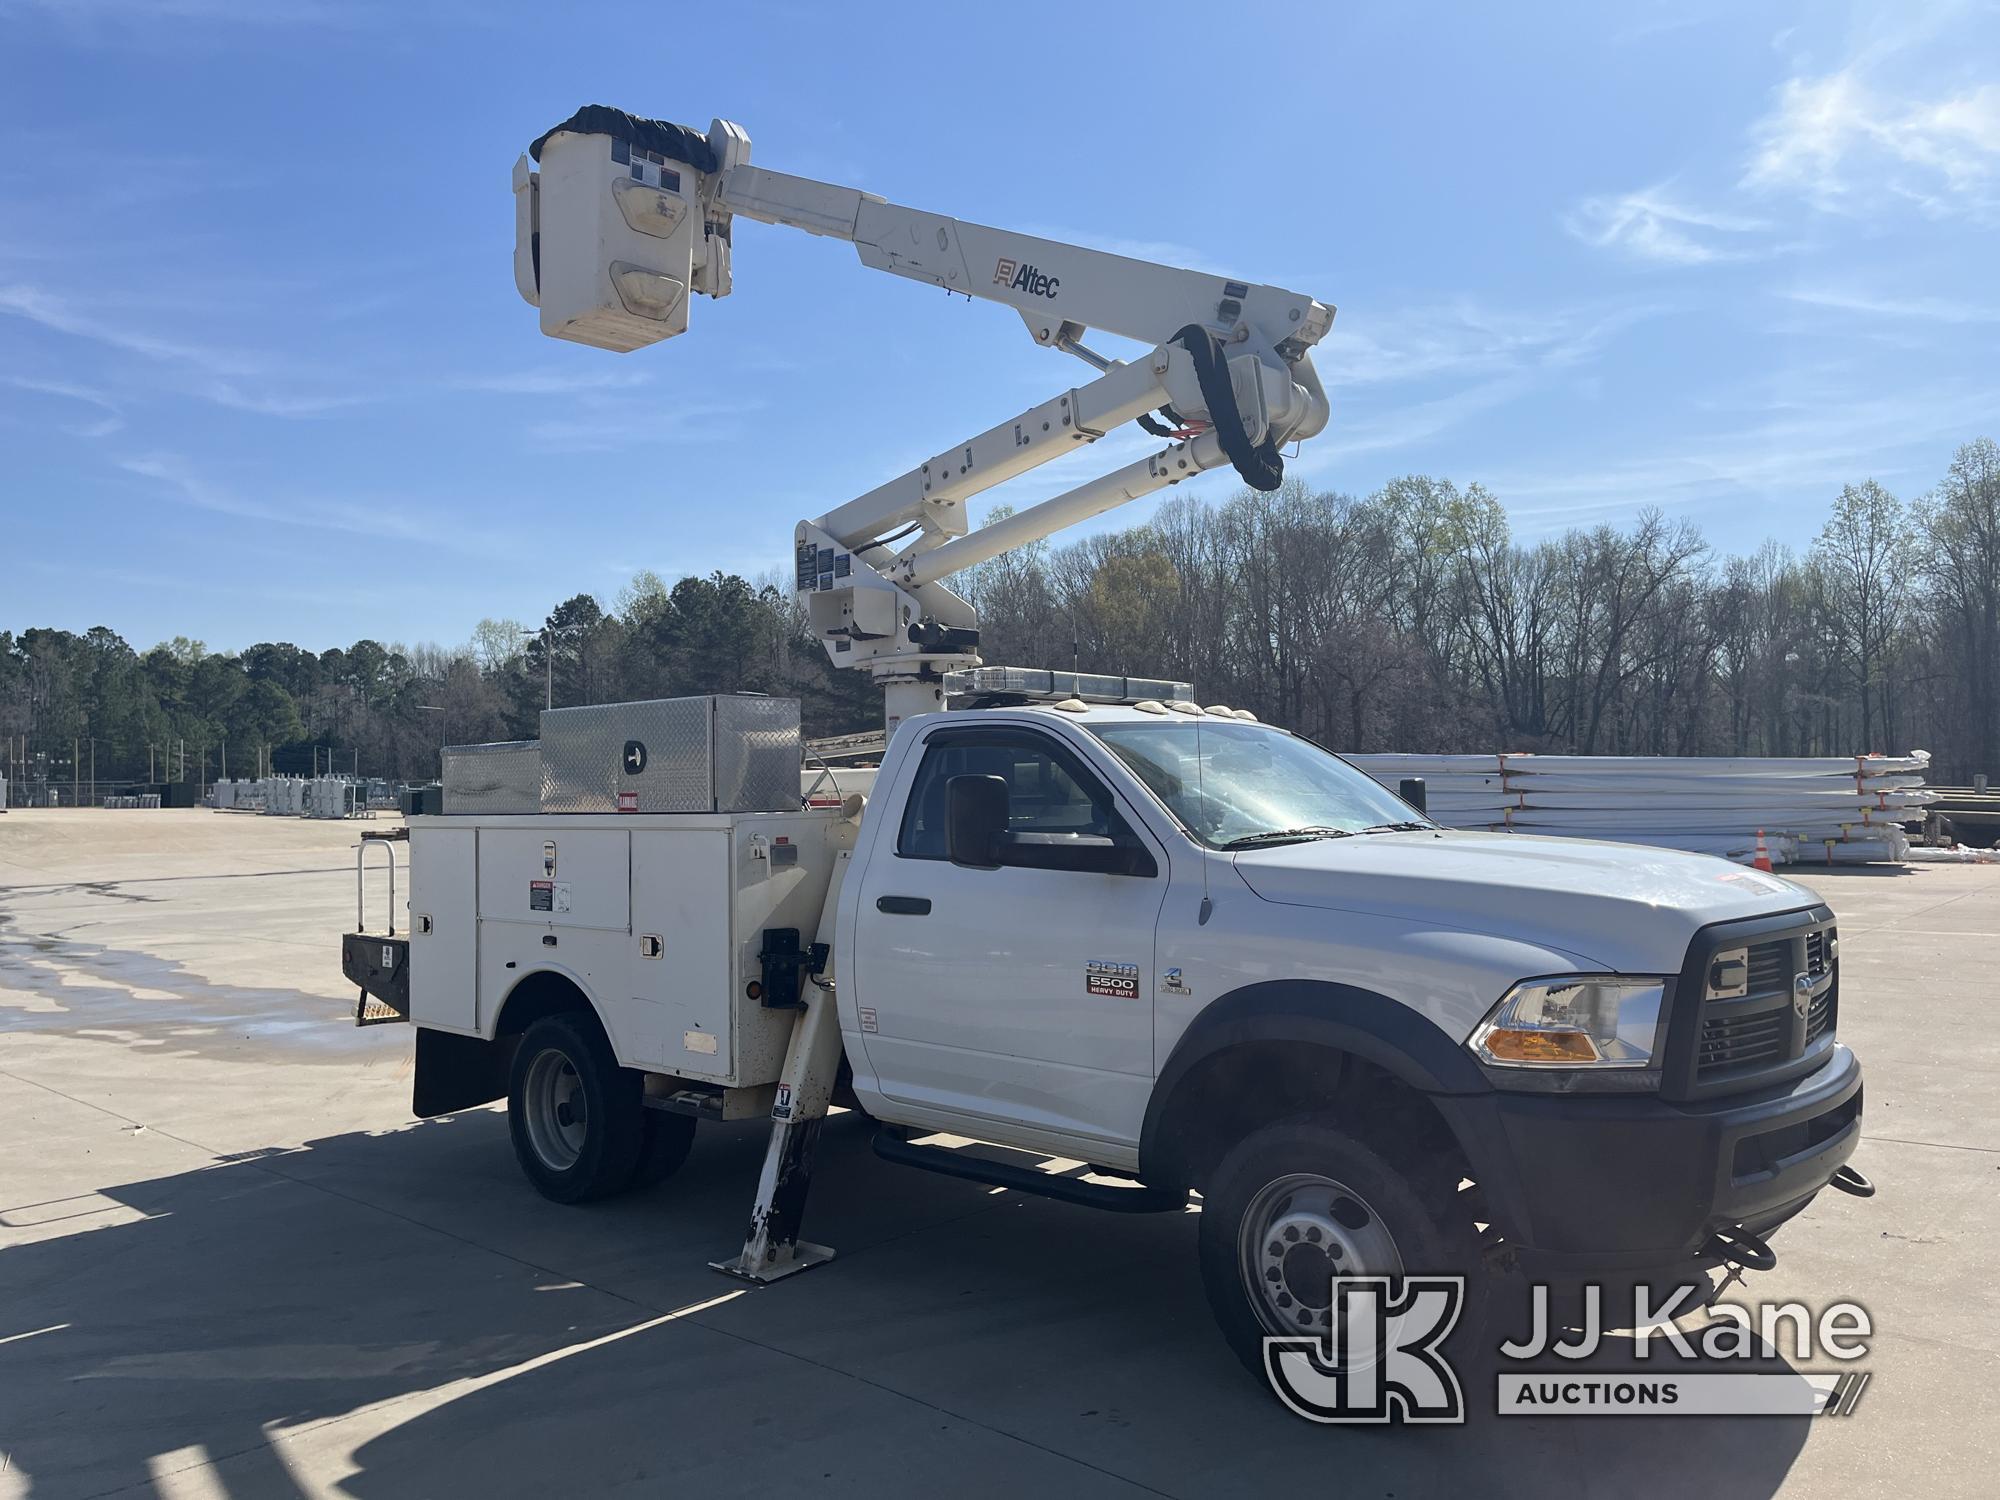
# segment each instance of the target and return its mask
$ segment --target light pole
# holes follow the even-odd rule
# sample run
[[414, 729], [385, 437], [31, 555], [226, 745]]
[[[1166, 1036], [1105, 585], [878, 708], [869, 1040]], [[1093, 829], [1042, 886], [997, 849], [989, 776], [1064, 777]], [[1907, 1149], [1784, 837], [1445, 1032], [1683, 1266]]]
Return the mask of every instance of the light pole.
[[[583, 632], [583, 627], [577, 623], [559, 627], [546, 623], [539, 632], [533, 632], [541, 637], [544, 646], [545, 666], [545, 708], [553, 708], [553, 660], [554, 640], [559, 637], [572, 638]], [[517, 628], [519, 635], [527, 635], [532, 633]]]
[[[440, 761], [439, 778], [442, 782], [446, 729], [445, 722], [441, 716], [439, 721], [440, 727]], [[420, 711], [433, 712], [443, 715], [445, 711], [444, 707], [439, 705], [418, 705]]]

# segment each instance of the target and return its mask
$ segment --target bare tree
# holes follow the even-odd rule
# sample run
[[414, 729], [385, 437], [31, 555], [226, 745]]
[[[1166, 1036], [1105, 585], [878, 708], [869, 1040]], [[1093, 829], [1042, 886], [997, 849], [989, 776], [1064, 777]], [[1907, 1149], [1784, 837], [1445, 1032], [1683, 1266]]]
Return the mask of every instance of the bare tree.
[[1894, 495], [1872, 480], [1844, 486], [1811, 554], [1821, 581], [1824, 606], [1840, 652], [1851, 675], [1851, 685], [1860, 715], [1860, 743], [1878, 749], [1877, 727], [1892, 737], [1895, 731], [1892, 691], [1893, 675], [1886, 670], [1892, 639], [1902, 626], [1906, 604], [1907, 535], [1904, 508]]

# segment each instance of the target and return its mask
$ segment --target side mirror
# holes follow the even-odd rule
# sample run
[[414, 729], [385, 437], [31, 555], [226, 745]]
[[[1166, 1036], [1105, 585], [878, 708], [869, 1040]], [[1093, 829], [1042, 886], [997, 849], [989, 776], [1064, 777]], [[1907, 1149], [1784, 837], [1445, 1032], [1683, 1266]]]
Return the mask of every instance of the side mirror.
[[996, 775], [960, 775], [949, 778], [946, 787], [946, 850], [949, 861], [960, 866], [985, 869], [998, 868], [997, 847], [1008, 826], [1009, 791], [1005, 779]]

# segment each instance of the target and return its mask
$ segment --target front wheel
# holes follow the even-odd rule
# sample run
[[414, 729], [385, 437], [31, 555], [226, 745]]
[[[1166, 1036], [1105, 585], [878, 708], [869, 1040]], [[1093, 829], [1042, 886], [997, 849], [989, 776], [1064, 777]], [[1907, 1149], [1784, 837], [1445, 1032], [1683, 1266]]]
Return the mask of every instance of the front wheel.
[[1485, 1290], [1474, 1223], [1456, 1204], [1457, 1175], [1446, 1168], [1427, 1173], [1401, 1171], [1369, 1145], [1322, 1119], [1300, 1118], [1269, 1125], [1248, 1135], [1226, 1154], [1204, 1191], [1198, 1245], [1205, 1291], [1224, 1338], [1245, 1366], [1262, 1380], [1267, 1336], [1327, 1336], [1338, 1311], [1333, 1284], [1335, 1276], [1453, 1275], [1466, 1277], [1466, 1296], [1451, 1345], [1461, 1345], [1484, 1316]]
[[607, 1041], [587, 1020], [560, 1013], [536, 1021], [521, 1039], [513, 1059], [508, 1104], [509, 1124], [517, 1159], [534, 1188], [553, 1201], [574, 1204], [620, 1192], [632, 1183], [645, 1142], [642, 1075], [618, 1065]]

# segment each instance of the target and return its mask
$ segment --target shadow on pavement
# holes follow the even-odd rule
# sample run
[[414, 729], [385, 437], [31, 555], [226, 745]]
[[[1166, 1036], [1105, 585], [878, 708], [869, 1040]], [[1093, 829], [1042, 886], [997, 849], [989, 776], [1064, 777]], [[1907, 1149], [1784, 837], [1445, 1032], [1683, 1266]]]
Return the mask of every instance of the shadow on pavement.
[[[500, 1115], [485, 1111], [381, 1133], [357, 1132], [49, 1204], [0, 1208], [11, 1232], [50, 1235], [0, 1252], [0, 1443], [29, 1494], [78, 1496], [150, 1489], [173, 1469], [210, 1464], [208, 1493], [266, 1497], [329, 1490], [359, 1496], [769, 1492], [775, 1485], [872, 1494], [1242, 1494], [1324, 1490], [1353, 1495], [1657, 1493], [1770, 1496], [1809, 1434], [1807, 1419], [1493, 1418], [1491, 1387], [1468, 1385], [1469, 1426], [1401, 1431], [1318, 1428], [1286, 1413], [1233, 1362], [1211, 1325], [1193, 1264], [1194, 1216], [1121, 1217], [1029, 1199], [878, 1162], [857, 1116], [829, 1122], [808, 1228], [842, 1252], [834, 1264], [770, 1288], [745, 1289], [705, 1268], [739, 1244], [764, 1132], [759, 1127], [707, 1127], [687, 1170], [659, 1191], [580, 1210], [543, 1203], [517, 1177]], [[1628, 1351], [1613, 1349], [1595, 1367], [1634, 1369]]]

